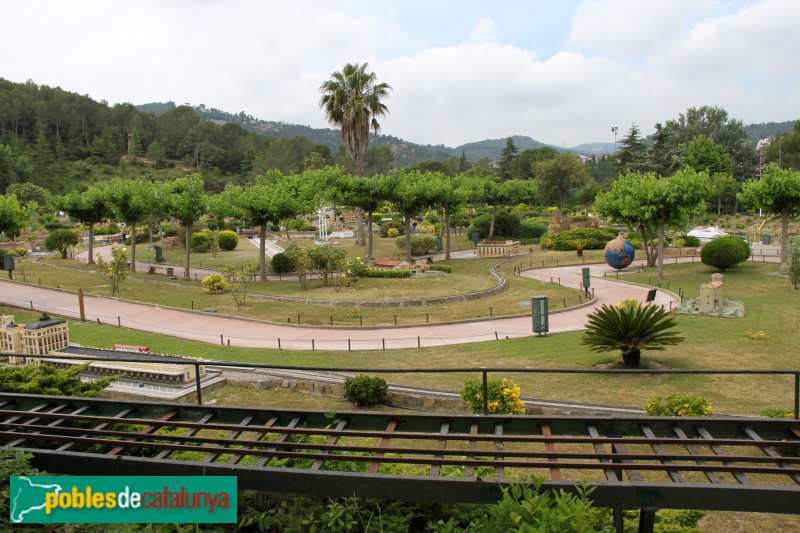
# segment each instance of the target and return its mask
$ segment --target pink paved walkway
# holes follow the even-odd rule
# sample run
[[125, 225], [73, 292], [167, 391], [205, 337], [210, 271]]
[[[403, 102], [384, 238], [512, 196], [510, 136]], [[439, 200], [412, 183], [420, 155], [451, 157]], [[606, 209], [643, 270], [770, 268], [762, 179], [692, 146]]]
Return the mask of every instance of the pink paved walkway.
[[[103, 297], [86, 295], [85, 310], [87, 319], [182, 338], [211, 343], [222, 343], [234, 346], [294, 350], [374, 350], [440, 346], [528, 336], [533, 336], [531, 317], [499, 318], [459, 323], [374, 329], [358, 328], [325, 328], [294, 326], [243, 320], [200, 312], [142, 304]], [[550, 313], [550, 333], [573, 331], [583, 329], [588, 314], [603, 303], [613, 304], [628, 298], [644, 301], [650, 288], [602, 277], [592, 277], [591, 284], [597, 300], [590, 305], [562, 312]], [[2, 278], [0, 282], [0, 303], [18, 307], [47, 311], [57, 315], [79, 318], [78, 298], [75, 293], [9, 281]], [[522, 272], [524, 276], [547, 281], [560, 278], [561, 284], [578, 288], [581, 280], [581, 265], [540, 269]], [[678, 297], [664, 290], [657, 290], [656, 304], [671, 307], [678, 303]], [[598, 276], [609, 269], [604, 265], [590, 265], [593, 276]]]

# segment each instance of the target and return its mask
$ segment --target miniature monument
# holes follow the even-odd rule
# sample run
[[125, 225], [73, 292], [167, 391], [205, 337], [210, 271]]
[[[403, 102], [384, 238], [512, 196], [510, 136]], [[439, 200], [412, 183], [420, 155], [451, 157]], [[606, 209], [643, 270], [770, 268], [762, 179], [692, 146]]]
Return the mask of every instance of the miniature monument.
[[700, 288], [700, 295], [696, 298], [688, 298], [683, 301], [677, 309], [677, 314], [691, 314], [705, 316], [711, 316], [741, 318], [745, 316], [744, 304], [736, 300], [725, 300], [722, 298], [723, 274], [716, 273], [711, 276], [711, 282], [702, 284]]

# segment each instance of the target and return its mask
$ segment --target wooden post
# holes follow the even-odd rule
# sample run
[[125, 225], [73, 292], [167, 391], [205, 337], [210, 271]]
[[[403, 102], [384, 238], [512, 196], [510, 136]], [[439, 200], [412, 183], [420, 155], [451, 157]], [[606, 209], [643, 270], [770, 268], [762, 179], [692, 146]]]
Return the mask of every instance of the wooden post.
[[83, 289], [79, 287], [78, 292], [80, 322], [82, 323], [86, 322], [85, 316], [84, 295]]

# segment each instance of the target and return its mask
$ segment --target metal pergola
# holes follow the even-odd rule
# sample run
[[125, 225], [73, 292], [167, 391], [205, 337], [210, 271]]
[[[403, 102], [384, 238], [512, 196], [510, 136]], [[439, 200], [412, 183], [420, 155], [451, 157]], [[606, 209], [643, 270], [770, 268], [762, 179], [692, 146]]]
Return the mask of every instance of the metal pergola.
[[545, 479], [542, 489], [574, 491], [585, 481], [595, 490], [589, 496], [598, 506], [614, 508], [617, 527], [621, 529], [623, 509], [641, 509], [640, 531], [652, 531], [655, 511], [662, 508], [800, 513], [800, 424], [799, 420], [729, 417], [692, 418], [580, 416], [509, 416], [304, 411], [0, 393], [0, 445], [34, 454], [34, 465], [49, 472], [88, 475], [237, 475], [239, 489], [420, 501], [492, 503], [500, 499], [502, 486], [536, 476]]

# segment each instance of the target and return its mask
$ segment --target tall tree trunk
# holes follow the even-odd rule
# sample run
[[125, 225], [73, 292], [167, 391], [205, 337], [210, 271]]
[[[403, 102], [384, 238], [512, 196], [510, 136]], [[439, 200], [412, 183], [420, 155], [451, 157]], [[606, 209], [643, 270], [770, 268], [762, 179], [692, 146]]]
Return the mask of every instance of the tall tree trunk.
[[368, 218], [367, 216], [368, 223], [367, 227], [368, 235], [368, 253], [367, 257], [369, 261], [374, 259], [373, 254], [373, 235], [372, 222], [373, 214], [372, 210], [367, 212]]
[[265, 252], [266, 244], [265, 246], [266, 239], [267, 227], [267, 223], [263, 223], [260, 227], [260, 241], [259, 245], [260, 257], [259, 261], [260, 273], [260, 281], [267, 281], [266, 266], [266, 250]]
[[411, 223], [411, 217], [408, 215], [404, 215], [405, 236], [406, 252], [406, 261], [412, 261], [411, 250], [411, 230], [412, 232]]
[[488, 240], [492, 240], [494, 236], [496, 216], [497, 211], [497, 207], [495, 204], [492, 208], [491, 216], [489, 233], [487, 239]]
[[450, 259], [451, 246], [450, 223], [450, 206], [446, 205], [444, 208], [445, 214], [445, 221], [446, 243], [446, 248], [445, 259], [448, 260]]
[[95, 263], [94, 258], [93, 252], [94, 248], [94, 223], [90, 222], [88, 225], [88, 264], [91, 265]]
[[657, 250], [657, 280], [664, 280], [664, 259], [663, 255], [664, 233], [665, 222], [659, 221], [658, 225]]
[[190, 277], [190, 259], [191, 237], [191, 225], [186, 223], [185, 228], [185, 237], [186, 241], [185, 252], [185, 261], [184, 278], [189, 281]]
[[[131, 232], [130, 234], [131, 238], [131, 259], [130, 270], [132, 273], [136, 273], [136, 224], [135, 222], [129, 223]], [[125, 244], [123, 241], [123, 246]]]
[[780, 250], [781, 256], [781, 261], [780, 274], [788, 274], [789, 269], [788, 256], [788, 241], [789, 237], [788, 233], [789, 219], [789, 208], [781, 210], [781, 246]]
[[655, 266], [655, 259], [653, 255], [651, 247], [649, 243], [650, 239], [644, 225], [640, 225], [639, 230], [642, 237], [645, 254], [646, 262], [647, 267], [651, 267]]
[[356, 235], [355, 244], [358, 246], [366, 246], [365, 225], [365, 215], [363, 209], [360, 208], [356, 208], [357, 218], [356, 231]]

